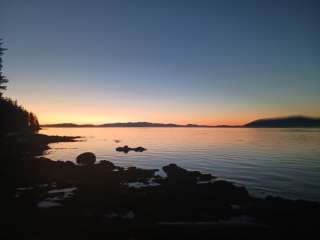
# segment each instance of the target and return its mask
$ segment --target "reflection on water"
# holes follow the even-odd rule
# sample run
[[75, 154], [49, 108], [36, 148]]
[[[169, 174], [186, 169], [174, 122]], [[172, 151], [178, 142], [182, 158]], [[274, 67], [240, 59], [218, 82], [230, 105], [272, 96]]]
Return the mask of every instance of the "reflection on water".
[[[211, 173], [216, 176], [234, 181], [247, 187], [252, 192], [259, 195], [271, 194], [294, 198], [299, 198], [320, 200], [320, 129], [269, 129], [187, 128], [49, 128], [41, 130], [41, 134], [58, 135], [84, 136], [86, 141], [71, 143], [56, 143], [50, 145], [51, 149], [46, 157], [56, 160], [70, 160], [74, 161], [77, 155], [86, 151], [93, 151], [99, 160], [109, 160], [120, 166], [134, 166], [148, 168], [159, 168], [170, 163], [175, 163], [188, 169], [197, 170]], [[115, 151], [116, 147], [126, 145], [133, 147], [141, 146], [148, 149], [144, 152], [131, 152], [127, 154]]]

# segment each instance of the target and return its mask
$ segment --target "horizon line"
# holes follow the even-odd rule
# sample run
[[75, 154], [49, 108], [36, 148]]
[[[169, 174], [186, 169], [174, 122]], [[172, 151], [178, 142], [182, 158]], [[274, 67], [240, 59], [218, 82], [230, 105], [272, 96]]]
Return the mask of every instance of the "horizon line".
[[[80, 127], [90, 125], [88, 126], [95, 127], [113, 127], [107, 125], [122, 125], [139, 124], [160, 125], [158, 126], [148, 126], [151, 127], [166, 127], [164, 126], [173, 127], [242, 127], [253, 122], [264, 120], [283, 120], [293, 118], [303, 118], [313, 120], [320, 120], [320, 117], [314, 117], [302, 115], [290, 115], [288, 116], [277, 117], [261, 118], [255, 119], [247, 122], [243, 124], [219, 124], [215, 125], [201, 124], [193, 123], [181, 124], [169, 122], [159, 122], [137, 121], [121, 122], [99, 123], [80, 123], [66, 122], [54, 123], [40, 124], [40, 126], [44, 126], [44, 127], [48, 126], [57, 125], [74, 125], [74, 127]], [[147, 126], [139, 126], [142, 127], [149, 127]], [[129, 127], [131, 126], [126, 126]]]

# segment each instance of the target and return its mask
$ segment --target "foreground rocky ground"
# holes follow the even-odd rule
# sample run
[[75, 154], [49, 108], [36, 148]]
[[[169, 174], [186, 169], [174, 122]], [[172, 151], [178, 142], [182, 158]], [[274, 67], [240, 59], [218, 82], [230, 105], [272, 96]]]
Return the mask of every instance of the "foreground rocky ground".
[[[262, 199], [252, 197], [245, 188], [197, 171], [188, 171], [174, 164], [163, 167], [161, 173], [157, 170], [139, 169], [134, 167], [126, 168], [119, 167], [108, 161], [101, 161], [96, 164], [80, 166], [70, 162], [54, 161], [41, 157], [35, 159], [34, 155], [46, 149], [47, 144], [51, 141], [60, 141], [58, 136], [49, 138], [39, 135], [32, 140], [22, 141], [13, 140], [6, 143], [9, 148], [1, 159], [4, 164], [1, 172], [5, 175], [6, 187], [3, 195], [6, 202], [4, 206], [5, 231], [1, 231], [2, 239], [13, 239], [15, 235], [29, 239], [86, 239], [90, 238], [123, 239], [210, 239], [214, 238], [223, 239], [268, 239], [275, 236], [303, 236], [316, 233], [319, 226], [320, 207], [319, 203], [300, 200], [296, 201], [273, 197]], [[75, 138], [65, 138], [59, 138], [64, 141], [74, 141]], [[20, 149], [13, 152], [11, 148]]]

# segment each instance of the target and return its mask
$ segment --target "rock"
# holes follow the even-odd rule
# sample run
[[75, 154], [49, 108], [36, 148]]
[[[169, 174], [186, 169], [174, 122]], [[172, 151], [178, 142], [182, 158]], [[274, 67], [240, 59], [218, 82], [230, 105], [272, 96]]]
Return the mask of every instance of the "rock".
[[90, 152], [86, 152], [84, 153], [83, 153], [78, 156], [77, 156], [76, 160], [78, 164], [83, 165], [91, 165], [95, 163], [96, 159], [96, 157], [94, 153]]
[[179, 187], [183, 187], [188, 185], [189, 184], [195, 184], [198, 182], [204, 181], [208, 183], [213, 179], [216, 178], [210, 174], [202, 174], [201, 172], [197, 171], [189, 171], [176, 165], [177, 164], [170, 164], [168, 165], [163, 167], [163, 171], [166, 173], [167, 177], [168, 183], [172, 185], [176, 185]]
[[188, 171], [180, 167], [175, 164], [170, 164], [168, 165], [163, 167], [164, 172], [166, 173], [168, 177], [170, 177], [183, 176], [188, 174]]
[[198, 181], [209, 181], [216, 178], [217, 177], [215, 177], [210, 174], [200, 174], [197, 178]]
[[64, 166], [73, 167], [75, 166], [74, 162], [70, 161], [66, 161], [64, 164], [66, 165]]
[[133, 148], [129, 147], [126, 145], [123, 147], [118, 147], [117, 146], [116, 151], [127, 153], [130, 151], [141, 152], [146, 151], [146, 149], [140, 146], [140, 147]]
[[130, 148], [126, 145], [123, 147], [118, 147], [117, 146], [116, 151], [127, 153], [132, 149]]
[[105, 169], [114, 170], [116, 168], [114, 164], [112, 162], [105, 160], [103, 160], [101, 161], [96, 165]]
[[175, 184], [183, 182], [186, 183], [186, 182], [191, 183], [196, 183], [197, 178], [195, 177], [193, 173], [186, 170], [180, 167], [175, 164], [170, 164], [168, 165], [163, 167], [164, 172], [166, 173], [168, 177], [167, 176], [168, 181]]
[[140, 181], [145, 182], [143, 181], [148, 181], [149, 179], [154, 177], [154, 173], [158, 170], [156, 169], [142, 169], [134, 167], [128, 167], [126, 171], [125, 172], [125, 176], [126, 180], [130, 182], [131, 181]]
[[224, 202], [226, 202], [233, 201], [231, 202], [237, 203], [245, 201], [247, 201], [249, 197], [249, 194], [246, 188], [242, 187], [236, 186], [231, 182], [230, 182], [223, 180], [216, 180], [211, 186], [210, 191], [215, 193], [217, 194], [216, 198]]
[[141, 152], [146, 151], [146, 149], [142, 147], [136, 147], [138, 148], [134, 148], [132, 149], [136, 152]]

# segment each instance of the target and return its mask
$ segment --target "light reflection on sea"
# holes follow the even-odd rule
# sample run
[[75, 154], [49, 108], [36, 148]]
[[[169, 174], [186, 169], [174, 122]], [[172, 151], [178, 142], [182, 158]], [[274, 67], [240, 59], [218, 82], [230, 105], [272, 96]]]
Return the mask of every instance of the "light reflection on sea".
[[[48, 128], [41, 130], [41, 133], [52, 135], [85, 136], [85, 141], [68, 143], [56, 143], [50, 145], [51, 149], [47, 153], [46, 157], [56, 160], [69, 160], [74, 161], [77, 155], [86, 151], [94, 152], [99, 160], [109, 160], [120, 166], [134, 166], [146, 168], [159, 168], [170, 163], [175, 163], [187, 169], [204, 171], [225, 179], [231, 180], [246, 187], [253, 193], [260, 196], [272, 194], [292, 198], [300, 198], [320, 201], [320, 129], [276, 129], [222, 128]], [[141, 153], [131, 152], [127, 154], [115, 151], [115, 147], [126, 145], [134, 147], [139, 146], [147, 147], [147, 151]], [[121, 140], [117, 144], [116, 140]]]

